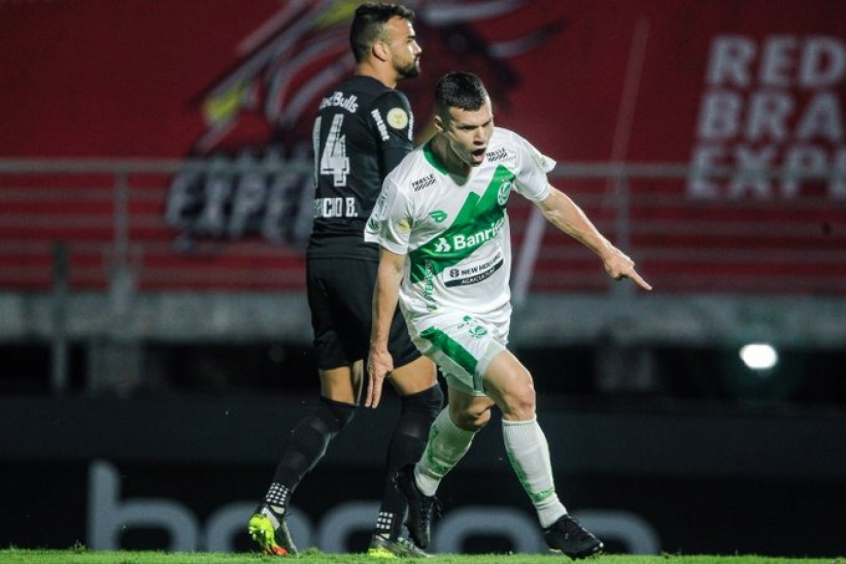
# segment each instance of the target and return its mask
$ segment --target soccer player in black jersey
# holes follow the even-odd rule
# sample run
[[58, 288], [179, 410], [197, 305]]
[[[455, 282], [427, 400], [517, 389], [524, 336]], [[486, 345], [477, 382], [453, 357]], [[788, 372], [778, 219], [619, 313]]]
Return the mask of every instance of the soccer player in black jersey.
[[[320, 402], [292, 431], [268, 492], [249, 522], [249, 533], [267, 554], [297, 554], [284, 518], [292, 491], [324, 455], [331, 440], [350, 422], [359, 403], [363, 381], [363, 363], [369, 348], [373, 293], [379, 257], [377, 245], [363, 242], [364, 227], [381, 189], [383, 179], [412, 149], [413, 116], [406, 96], [394, 89], [401, 79], [418, 76], [421, 51], [412, 28], [413, 12], [403, 6], [384, 4], [362, 4], [356, 11], [349, 35], [357, 72], [322, 99], [313, 130], [316, 187], [313, 230], [307, 251], [307, 288], [321, 388]], [[400, 467], [419, 458], [426, 443], [430, 426], [441, 409], [443, 398], [434, 363], [419, 353], [409, 339], [403, 318], [398, 314], [393, 321], [390, 344], [396, 367], [389, 378], [401, 398], [401, 414], [388, 448], [386, 471], [381, 505], [368, 552], [373, 557], [427, 556], [401, 535], [407, 503], [392, 479]]]

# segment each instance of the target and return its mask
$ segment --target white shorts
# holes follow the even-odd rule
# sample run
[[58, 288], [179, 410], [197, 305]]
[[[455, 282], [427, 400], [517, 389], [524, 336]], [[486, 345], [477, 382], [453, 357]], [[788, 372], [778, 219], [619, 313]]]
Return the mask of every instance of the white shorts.
[[408, 322], [410, 336], [419, 350], [437, 364], [446, 378], [449, 386], [457, 391], [470, 395], [485, 396], [483, 379], [488, 367], [495, 356], [506, 349], [509, 326], [508, 322], [498, 323], [482, 320], [464, 312], [450, 312], [452, 313], [430, 315]]

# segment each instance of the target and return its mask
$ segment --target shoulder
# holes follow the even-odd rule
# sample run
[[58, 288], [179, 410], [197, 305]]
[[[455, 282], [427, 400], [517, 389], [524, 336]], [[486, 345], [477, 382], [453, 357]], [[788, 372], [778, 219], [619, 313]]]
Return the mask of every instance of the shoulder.
[[524, 138], [517, 133], [507, 128], [496, 126], [491, 140], [491, 144], [509, 147], [511, 148], [528, 143]]
[[410, 104], [406, 95], [398, 90], [385, 87], [383, 87], [383, 90], [376, 95], [373, 102], [380, 105], [395, 105], [410, 108]]
[[520, 161], [523, 145], [520, 141], [523, 139], [511, 130], [496, 126], [488, 144], [487, 161], [491, 163], [506, 164], [511, 163], [512, 166], [516, 163]]
[[491, 162], [509, 160], [518, 165], [532, 162], [545, 172], [549, 172], [556, 164], [554, 160], [546, 156], [527, 140], [519, 134], [506, 128], [496, 127], [489, 146], [488, 156]]
[[381, 109], [388, 109], [394, 107], [400, 107], [410, 111], [410, 104], [407, 97], [401, 92], [395, 89], [390, 88], [379, 81], [370, 77], [357, 75], [346, 80], [343, 84], [341, 88], [346, 87], [346, 90], [355, 91], [361, 95], [366, 101], [368, 111], [374, 107]]
[[415, 181], [420, 177], [434, 172], [425, 157], [421, 148], [418, 147], [405, 156], [401, 162], [388, 175], [386, 179], [396, 185], [398, 190], [406, 192], [412, 192], [415, 185]]
[[406, 96], [397, 90], [387, 89], [375, 97], [371, 106], [374, 111], [378, 112], [389, 125], [395, 129], [401, 130], [406, 128], [412, 119], [412, 112], [410, 104]]
[[421, 147], [417, 147], [406, 155], [398, 165], [389, 173], [388, 177], [393, 179], [396, 182], [404, 181], [413, 176], [419, 171], [427, 167], [427, 161], [425, 158]]
[[410, 111], [410, 105], [406, 96], [402, 93], [386, 86], [377, 80], [369, 77], [356, 75], [348, 78], [324, 94], [319, 109], [340, 107], [352, 113], [357, 113], [361, 112], [369, 114], [376, 107], [380, 109], [385, 108], [400, 107]]

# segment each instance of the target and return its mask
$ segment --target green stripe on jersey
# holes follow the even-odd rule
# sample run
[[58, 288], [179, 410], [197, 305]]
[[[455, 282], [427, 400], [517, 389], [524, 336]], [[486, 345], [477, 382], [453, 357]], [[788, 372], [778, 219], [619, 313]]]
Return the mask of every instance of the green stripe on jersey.
[[481, 197], [474, 193], [469, 194], [452, 224], [436, 237], [410, 252], [410, 278], [412, 282], [419, 282], [426, 279], [427, 267], [431, 271], [429, 275], [436, 274], [466, 259], [482, 244], [496, 237], [504, 223], [505, 207], [511, 188], [511, 183], [515, 176], [511, 171], [500, 165], [495, 170], [492, 178]]

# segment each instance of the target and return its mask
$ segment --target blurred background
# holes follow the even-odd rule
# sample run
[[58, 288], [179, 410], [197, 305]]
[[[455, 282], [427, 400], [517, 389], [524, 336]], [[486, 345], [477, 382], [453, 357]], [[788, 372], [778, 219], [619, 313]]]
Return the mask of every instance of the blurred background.
[[[526, 201], [514, 196], [509, 204], [514, 242], [512, 348], [533, 372], [539, 394], [539, 417], [550, 442], [559, 495], [571, 511], [604, 540], [611, 553], [752, 553], [788, 556], [842, 556], [846, 480], [846, 29], [846, 4], [830, 0], [603, 0], [410, 0], [422, 53], [422, 77], [399, 84], [413, 104], [420, 141], [427, 136], [434, 82], [447, 70], [479, 73], [491, 92], [497, 124], [516, 130], [558, 163], [550, 179], [579, 203], [606, 236], [630, 254], [655, 291], [644, 295], [631, 284], [610, 282], [595, 256], [545, 224]], [[302, 261], [311, 221], [311, 126], [322, 93], [354, 70], [347, 37], [355, 1], [209, 0], [0, 0], [0, 497], [0, 546], [65, 548], [78, 541], [97, 549], [249, 550], [244, 522], [263, 494], [289, 430], [318, 395]], [[335, 552], [364, 550], [377, 509], [384, 449], [397, 406], [393, 400], [376, 412], [361, 412], [296, 494], [291, 524], [299, 545]], [[495, 421], [441, 488], [447, 515], [434, 535], [435, 552], [539, 552], [544, 548], [531, 506], [510, 471]]]

